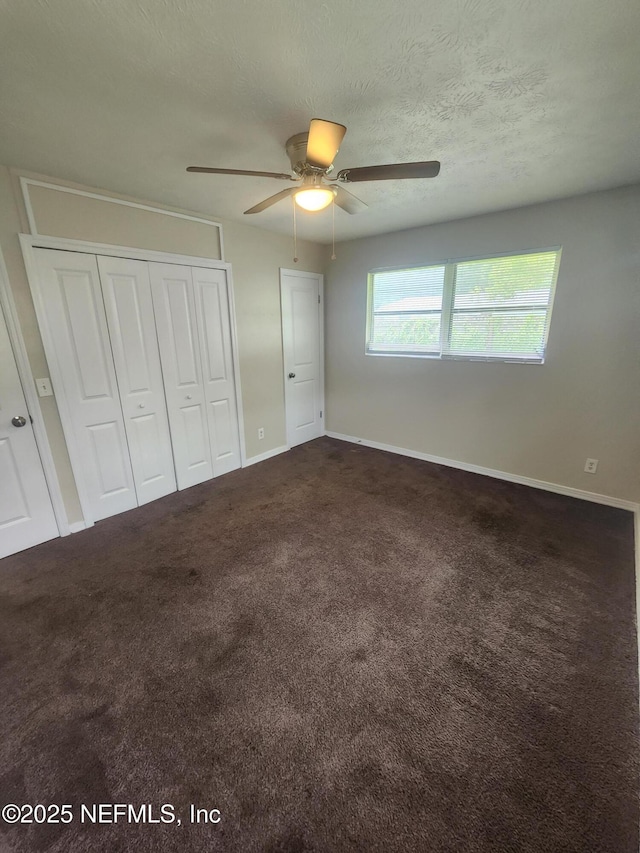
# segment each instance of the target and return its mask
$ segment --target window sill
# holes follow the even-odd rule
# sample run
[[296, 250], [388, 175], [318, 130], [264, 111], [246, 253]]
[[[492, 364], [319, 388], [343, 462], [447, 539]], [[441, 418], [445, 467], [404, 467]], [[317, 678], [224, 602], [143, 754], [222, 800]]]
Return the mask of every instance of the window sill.
[[430, 354], [402, 352], [379, 352], [365, 351], [366, 356], [389, 358], [405, 358], [446, 362], [471, 362], [484, 363], [517, 364], [542, 365], [545, 363], [545, 359], [518, 358], [477, 356], [443, 356], [439, 354]]

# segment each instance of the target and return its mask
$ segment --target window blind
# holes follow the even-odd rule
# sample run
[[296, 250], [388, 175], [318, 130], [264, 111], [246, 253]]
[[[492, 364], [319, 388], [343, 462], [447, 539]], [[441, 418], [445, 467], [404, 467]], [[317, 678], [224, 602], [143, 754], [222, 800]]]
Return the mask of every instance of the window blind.
[[553, 249], [524, 254], [454, 262], [426, 267], [375, 272], [370, 274], [367, 352], [373, 354], [427, 355], [454, 358], [543, 361], [560, 250]]
[[442, 310], [445, 270], [445, 265], [402, 270], [385, 271], [375, 274], [372, 298], [372, 311], [370, 319], [369, 352], [391, 352], [436, 353], [440, 352]]
[[557, 258], [557, 251], [455, 263], [453, 294], [447, 335], [443, 354], [448, 356], [485, 357], [500, 357], [504, 359], [543, 360]]

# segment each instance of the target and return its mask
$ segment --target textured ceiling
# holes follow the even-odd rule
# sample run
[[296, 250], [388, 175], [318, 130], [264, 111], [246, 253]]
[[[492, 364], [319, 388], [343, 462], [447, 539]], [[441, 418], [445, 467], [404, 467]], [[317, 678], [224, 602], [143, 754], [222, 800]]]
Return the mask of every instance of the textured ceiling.
[[[54, 0], [0, 0], [0, 71], [2, 79], [0, 162], [82, 183], [290, 233], [291, 205], [286, 201], [261, 214], [243, 218], [243, 210], [287, 185], [270, 179], [186, 174], [187, 164], [280, 171], [289, 170], [283, 144], [290, 135], [307, 129], [310, 117], [327, 118], [349, 126], [336, 163], [337, 168], [429, 159], [442, 161], [441, 176], [432, 180], [358, 184], [351, 189], [371, 207], [356, 217], [335, 209], [338, 240], [401, 229], [640, 181], [640, 3], [636, 0], [323, 0]], [[325, 242], [331, 238], [331, 210], [297, 217], [300, 235]]]

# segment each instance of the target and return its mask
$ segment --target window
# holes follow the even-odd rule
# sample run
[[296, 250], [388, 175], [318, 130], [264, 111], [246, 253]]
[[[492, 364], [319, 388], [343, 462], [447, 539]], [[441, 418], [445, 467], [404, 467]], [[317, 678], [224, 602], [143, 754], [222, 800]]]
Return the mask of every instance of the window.
[[417, 268], [376, 271], [369, 274], [369, 291], [367, 345], [367, 354], [423, 356], [470, 359], [543, 362], [561, 249], [551, 249], [524, 254], [459, 261]]

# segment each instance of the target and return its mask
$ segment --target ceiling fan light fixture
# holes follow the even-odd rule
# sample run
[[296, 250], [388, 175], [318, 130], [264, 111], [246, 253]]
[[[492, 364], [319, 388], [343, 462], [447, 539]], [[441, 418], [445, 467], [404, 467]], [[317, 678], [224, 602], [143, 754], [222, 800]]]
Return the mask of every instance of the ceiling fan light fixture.
[[329, 206], [334, 198], [335, 192], [333, 188], [323, 187], [310, 187], [301, 189], [294, 194], [295, 203], [304, 210], [312, 212], [319, 211]]
[[344, 188], [343, 184], [372, 181], [433, 178], [440, 172], [440, 163], [436, 161], [388, 164], [343, 169], [335, 175], [329, 176], [334, 167], [333, 163], [346, 132], [346, 126], [334, 122], [315, 118], [310, 121], [308, 132], [301, 132], [290, 137], [285, 144], [285, 149], [290, 161], [292, 174], [253, 170], [247, 170], [200, 166], [188, 166], [188, 172], [253, 176], [298, 182], [298, 187], [284, 189], [246, 210], [244, 214], [258, 214], [285, 199], [293, 198], [294, 224], [296, 206], [308, 212], [316, 212], [327, 208], [333, 203], [349, 214], [357, 214], [368, 206]]

